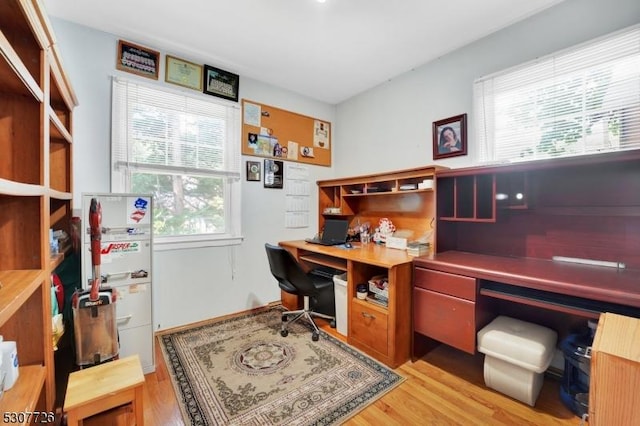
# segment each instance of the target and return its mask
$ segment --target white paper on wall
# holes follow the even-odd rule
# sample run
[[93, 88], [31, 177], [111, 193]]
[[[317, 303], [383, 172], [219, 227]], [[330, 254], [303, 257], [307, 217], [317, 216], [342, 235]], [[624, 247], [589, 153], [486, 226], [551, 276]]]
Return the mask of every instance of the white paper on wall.
[[297, 164], [286, 164], [285, 169], [285, 180], [284, 184], [285, 188], [285, 228], [294, 228], [309, 227], [310, 194], [309, 167]]

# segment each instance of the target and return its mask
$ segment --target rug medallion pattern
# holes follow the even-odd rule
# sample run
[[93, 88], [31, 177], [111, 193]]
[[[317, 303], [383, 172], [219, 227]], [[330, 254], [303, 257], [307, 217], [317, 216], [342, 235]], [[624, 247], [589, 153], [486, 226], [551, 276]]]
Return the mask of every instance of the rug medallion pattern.
[[288, 337], [280, 337], [281, 308], [274, 308], [159, 336], [164, 355], [185, 422], [189, 425], [324, 425], [338, 424], [350, 417], [400, 383], [404, 379], [383, 365], [323, 332], [318, 342], [312, 342], [310, 330], [303, 324], [293, 323]]

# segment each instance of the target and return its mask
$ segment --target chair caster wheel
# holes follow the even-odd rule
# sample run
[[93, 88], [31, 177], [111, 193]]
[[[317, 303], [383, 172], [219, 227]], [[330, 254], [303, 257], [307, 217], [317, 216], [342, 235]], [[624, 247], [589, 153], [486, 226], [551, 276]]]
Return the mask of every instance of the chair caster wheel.
[[318, 341], [319, 339], [319, 334], [317, 333], [313, 333], [312, 336], [312, 341]]
[[288, 335], [288, 330], [284, 329], [286, 330], [281, 330], [280, 333], [282, 337], [287, 337]]
[[336, 320], [334, 319], [335, 320], [331, 320], [330, 325], [331, 328], [336, 328]]
[[283, 322], [287, 322], [288, 321], [288, 317], [286, 315], [282, 315], [281, 317], [281, 321]]

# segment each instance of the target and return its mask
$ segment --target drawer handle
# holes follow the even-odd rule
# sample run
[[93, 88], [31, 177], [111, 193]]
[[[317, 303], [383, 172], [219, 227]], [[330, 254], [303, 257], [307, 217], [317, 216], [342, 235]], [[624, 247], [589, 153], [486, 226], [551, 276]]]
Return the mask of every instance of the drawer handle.
[[117, 317], [116, 320], [118, 324], [122, 324], [126, 323], [130, 321], [132, 317], [132, 314], [122, 317]]
[[365, 312], [362, 312], [362, 316], [369, 319], [376, 319], [375, 315]]
[[107, 274], [105, 278], [103, 278], [103, 283], [108, 282], [112, 280], [121, 280], [126, 279], [132, 274], [128, 271], [124, 272], [116, 272], [108, 274]]

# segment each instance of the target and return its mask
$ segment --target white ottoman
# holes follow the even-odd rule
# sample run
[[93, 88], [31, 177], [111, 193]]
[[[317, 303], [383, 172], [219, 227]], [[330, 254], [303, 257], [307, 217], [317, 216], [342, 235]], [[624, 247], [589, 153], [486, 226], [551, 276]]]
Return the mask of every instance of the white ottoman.
[[504, 316], [499, 316], [478, 332], [478, 351], [485, 354], [484, 367], [484, 379], [487, 386], [525, 403], [534, 406], [543, 383], [543, 374], [550, 364], [554, 356], [557, 339], [557, 334], [554, 330], [535, 324]]

